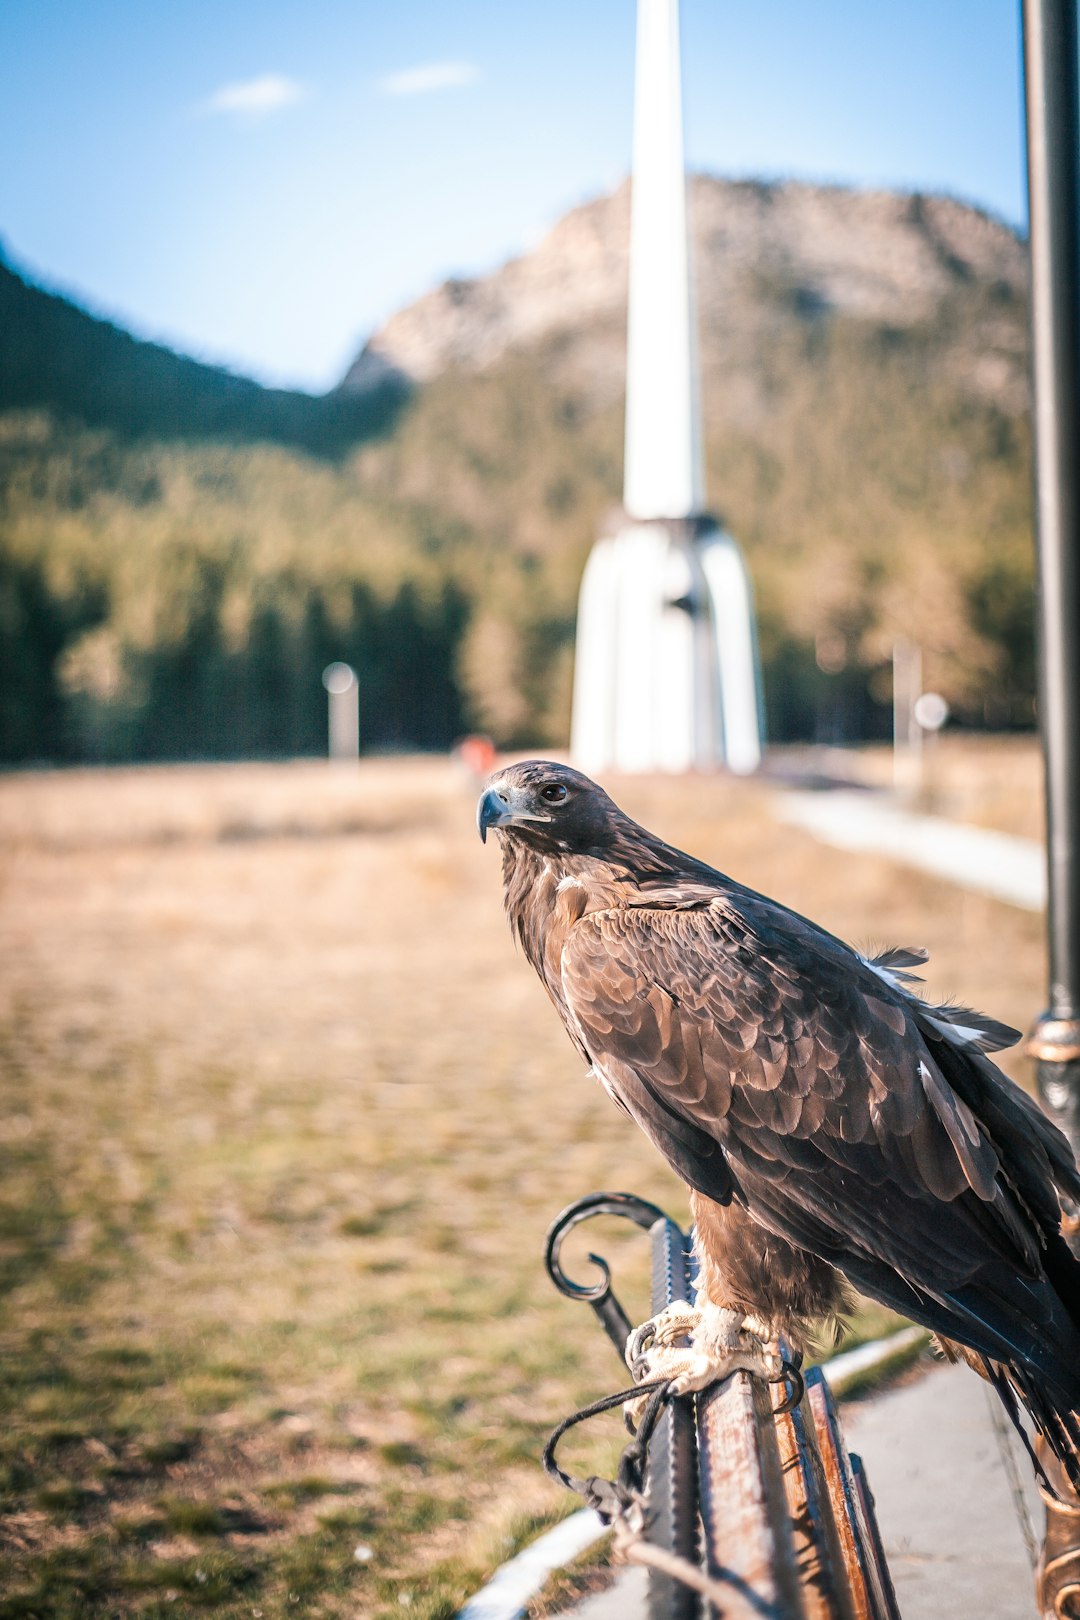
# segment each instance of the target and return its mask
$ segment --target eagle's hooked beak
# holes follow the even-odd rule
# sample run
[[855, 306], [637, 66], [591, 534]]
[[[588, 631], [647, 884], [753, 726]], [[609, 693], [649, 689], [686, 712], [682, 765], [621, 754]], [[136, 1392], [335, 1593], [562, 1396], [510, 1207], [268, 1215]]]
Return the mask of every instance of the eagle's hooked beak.
[[510, 820], [512, 814], [507, 796], [492, 787], [488, 787], [479, 799], [477, 810], [477, 824], [481, 841], [486, 843], [488, 828], [501, 826]]
[[482, 842], [486, 842], [488, 829], [529, 822], [546, 822], [550, 820], [549, 816], [536, 813], [526, 808], [529, 801], [526, 792], [519, 788], [503, 789], [489, 786], [479, 800], [477, 811], [477, 825]]

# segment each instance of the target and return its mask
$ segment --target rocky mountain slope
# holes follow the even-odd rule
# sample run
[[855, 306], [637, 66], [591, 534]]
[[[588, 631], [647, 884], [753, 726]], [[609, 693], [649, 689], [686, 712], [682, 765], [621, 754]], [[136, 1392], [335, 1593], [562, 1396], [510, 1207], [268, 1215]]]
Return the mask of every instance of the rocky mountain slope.
[[[956, 712], [991, 724], [1018, 723], [1031, 715], [1031, 557], [1025, 248], [1010, 227], [954, 199], [805, 185], [701, 179], [692, 194], [708, 496], [745, 548], [757, 596], [773, 734], [843, 736], [888, 728], [889, 652], [898, 633], [921, 640], [927, 679], [947, 690]], [[396, 315], [370, 340], [341, 387], [353, 396], [395, 377], [414, 394], [392, 435], [362, 452], [367, 487], [487, 540], [487, 593], [471, 623], [463, 666], [482, 698], [474, 712], [499, 734], [517, 733], [541, 705], [556, 736], [566, 711], [574, 601], [587, 549], [620, 492], [629, 193], [628, 187], [568, 214], [536, 250], [485, 277], [447, 283]], [[546, 614], [547, 634], [531, 641], [529, 632]]]
[[[738, 182], [700, 176], [690, 186], [693, 256], [705, 371], [721, 374], [745, 405], [758, 394], [761, 336], [780, 314], [793, 312], [808, 321], [839, 315], [906, 331], [939, 317], [952, 301], [978, 293], [989, 306], [972, 351], [947, 356], [959, 382], [1013, 414], [1025, 408], [1025, 328], [1014, 318], [1026, 285], [1026, 250], [1009, 226], [951, 198], [788, 183]], [[346, 392], [365, 392], [393, 377], [424, 384], [452, 369], [483, 371], [510, 353], [562, 337], [564, 371], [574, 372], [597, 401], [620, 393], [623, 375], [622, 331], [627, 299], [630, 187], [626, 183], [615, 193], [575, 209], [561, 220], [534, 251], [481, 278], [449, 281], [392, 317], [370, 340], [341, 383]]]

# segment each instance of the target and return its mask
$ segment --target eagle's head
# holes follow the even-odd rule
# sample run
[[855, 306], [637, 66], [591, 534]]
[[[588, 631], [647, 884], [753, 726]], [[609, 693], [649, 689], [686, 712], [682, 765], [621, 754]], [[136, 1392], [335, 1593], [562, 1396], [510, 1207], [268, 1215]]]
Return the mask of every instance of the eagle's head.
[[476, 820], [483, 841], [491, 827], [541, 849], [584, 852], [603, 845], [610, 833], [612, 818], [619, 813], [608, 795], [588, 777], [570, 767], [546, 760], [532, 760], [515, 764], [495, 774], [479, 801]]

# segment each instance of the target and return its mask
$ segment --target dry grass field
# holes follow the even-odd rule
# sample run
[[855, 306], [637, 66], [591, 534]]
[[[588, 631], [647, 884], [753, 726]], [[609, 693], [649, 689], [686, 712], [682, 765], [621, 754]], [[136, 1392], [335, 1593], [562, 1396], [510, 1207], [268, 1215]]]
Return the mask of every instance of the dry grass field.
[[[684, 1215], [682, 1189], [585, 1075], [501, 918], [497, 853], [474, 836], [472, 787], [443, 760], [404, 758], [345, 770], [314, 763], [17, 775], [0, 780], [1, 1279], [7, 1301], [0, 1337], [2, 1535], [1, 1620], [22, 1616], [446, 1616], [507, 1552], [570, 1506], [539, 1474], [541, 1437], [568, 1408], [615, 1386], [616, 1361], [585, 1310], [556, 1296], [541, 1271], [546, 1222], [568, 1200], [600, 1186], [635, 1190]], [[771, 819], [766, 788], [717, 779], [615, 783], [626, 808], [671, 838], [855, 940], [924, 943], [933, 950], [931, 983], [1025, 1027], [1041, 1003], [1040, 920], [880, 862], [822, 848]], [[1033, 747], [973, 750], [958, 776], [971, 803], [1039, 801]], [[614, 1229], [605, 1241], [634, 1308], [644, 1313], [640, 1245]]]
[[[946, 734], [937, 744], [932, 738], [925, 744], [923, 793], [911, 796], [912, 807], [929, 809], [953, 819], [1037, 840], [1044, 836], [1044, 803], [1041, 759], [1033, 737], [1022, 735], [996, 737], [974, 734]], [[889, 787], [893, 782], [893, 760], [890, 746], [875, 745], [844, 756], [851, 772], [868, 784]]]

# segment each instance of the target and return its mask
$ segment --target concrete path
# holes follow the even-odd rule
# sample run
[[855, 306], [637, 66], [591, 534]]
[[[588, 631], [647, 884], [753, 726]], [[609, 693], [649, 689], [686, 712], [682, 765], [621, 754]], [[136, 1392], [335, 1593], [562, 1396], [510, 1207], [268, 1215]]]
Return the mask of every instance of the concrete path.
[[648, 1572], [642, 1568], [628, 1567], [621, 1571], [612, 1585], [605, 1591], [585, 1599], [572, 1612], [574, 1620], [646, 1620]]
[[[1036, 1620], [1030, 1561], [1000, 1457], [984, 1383], [964, 1366], [933, 1366], [911, 1384], [842, 1409], [842, 1422], [848, 1447], [862, 1457], [876, 1503], [878, 1519], [903, 1620]], [[583, 1601], [573, 1612], [575, 1620], [646, 1620], [645, 1572], [627, 1568], [608, 1591]], [[1027, 1464], [1020, 1462], [1025, 1494], [1037, 1532], [1041, 1534], [1041, 1511]]]
[[[997, 1443], [985, 1384], [965, 1366], [935, 1367], [912, 1384], [843, 1409], [842, 1420], [848, 1447], [862, 1457], [876, 1504], [878, 1518], [903, 1620], [1029, 1620], [1036, 1615], [1030, 1562]], [[1024, 1458], [1019, 1469], [1036, 1534], [1041, 1535], [1043, 1513]]]
[[793, 790], [774, 794], [771, 806], [778, 819], [802, 828], [821, 841], [840, 848], [881, 853], [901, 863], [933, 873], [951, 882], [1029, 910], [1043, 911], [1046, 900], [1045, 851], [1037, 841], [908, 811], [870, 792]]

